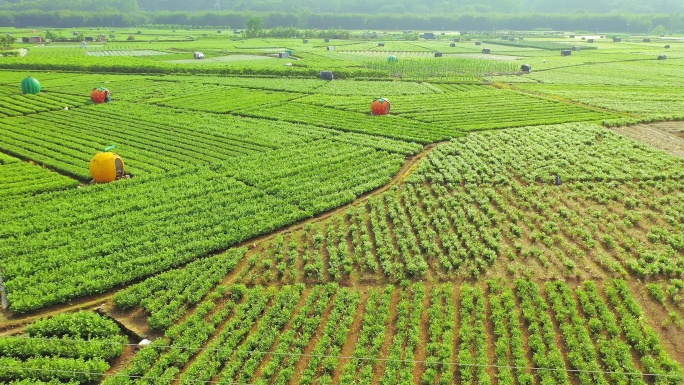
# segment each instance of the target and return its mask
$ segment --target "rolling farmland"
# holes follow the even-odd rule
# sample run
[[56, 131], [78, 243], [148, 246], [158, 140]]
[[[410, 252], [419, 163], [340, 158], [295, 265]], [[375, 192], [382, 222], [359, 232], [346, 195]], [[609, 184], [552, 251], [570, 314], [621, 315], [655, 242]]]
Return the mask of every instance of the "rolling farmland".
[[[26, 57], [2, 58], [0, 77], [0, 255], [0, 382], [11, 384], [259, 384], [677, 384], [684, 381], [684, 295], [684, 160], [680, 154], [684, 45], [673, 41], [666, 60], [655, 60], [663, 42], [619, 45], [600, 38], [594, 48], [563, 57], [556, 50], [578, 44], [575, 38], [530, 38], [504, 45], [490, 39], [492, 58], [476, 58], [481, 48], [469, 40], [402, 41], [386, 35], [382, 44], [366, 40], [303, 43], [301, 39], [212, 39], [115, 42], [87, 49], [59, 44], [31, 47]], [[91, 183], [90, 159], [111, 144], [125, 162], [126, 178], [103, 184]], [[381, 96], [391, 101], [390, 115], [370, 115], [370, 102]], [[40, 81], [42, 92], [22, 95], [20, 85], [27, 72]], [[108, 87], [113, 102], [94, 105], [88, 96], [95, 87]], [[181, 64], [199, 45], [211, 60]], [[336, 74], [332, 82], [316, 78], [325, 69]], [[519, 71], [522, 62], [533, 66], [530, 74]], [[274, 57], [285, 50], [294, 52], [286, 60]], [[125, 54], [144, 51], [155, 55], [130, 57]], [[246, 60], [249, 55], [273, 60]]]

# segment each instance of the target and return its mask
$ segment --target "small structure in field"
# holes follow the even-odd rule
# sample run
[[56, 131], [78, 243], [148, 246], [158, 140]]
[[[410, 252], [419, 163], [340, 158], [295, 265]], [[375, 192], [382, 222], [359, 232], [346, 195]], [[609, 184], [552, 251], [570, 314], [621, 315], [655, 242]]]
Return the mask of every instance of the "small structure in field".
[[573, 51], [567, 50], [562, 50], [561, 53], [562, 56], [571, 56], [572, 52]]
[[524, 72], [528, 73], [532, 71], [531, 65], [527, 64], [523, 64], [521, 67], [521, 71]]
[[204, 52], [194, 52], [193, 57], [195, 59], [204, 59], [205, 57], [206, 56], [202, 53]]
[[373, 100], [371, 104], [371, 113], [374, 115], [385, 115], [389, 113], [390, 111], [390, 104], [389, 100], [381, 97]]
[[327, 46], [327, 50], [330, 51], [334, 51], [335, 49], [335, 47], [333, 46]]
[[619, 37], [615, 36], [614, 38], [613, 36], [613, 42], [620, 42], [622, 41], [621, 37]]
[[595, 39], [591, 38], [586, 41], [589, 43], [594, 43], [595, 41]]
[[666, 55], [659, 55], [658, 58], [658, 60], [666, 60]]
[[26, 77], [21, 83], [22, 93], [25, 94], [37, 94], [41, 91], [41, 87], [40, 82], [36, 79], [30, 76]]
[[480, 41], [476, 41], [475, 44], [476, 45], [481, 45], [481, 42]]
[[287, 52], [282, 52], [278, 54], [278, 57], [281, 58], [287, 58], [289, 57], [289, 53]]
[[572, 49], [574, 51], [579, 51], [581, 50], [581, 46], [573, 46]]
[[324, 80], [329, 80], [329, 81], [333, 80], [334, 77], [332, 71], [321, 71], [319, 77]]
[[39, 44], [43, 42], [42, 37], [40, 36], [32, 36], [29, 38], [29, 42], [32, 43], [39, 43]]
[[434, 57], [442, 57], [442, 52], [438, 51], [434, 53]]
[[106, 88], [100, 87], [98, 87], [93, 89], [90, 96], [93, 103], [98, 104], [107, 103], [111, 101], [111, 95], [110, 91]]
[[380, 42], [379, 44], [378, 42], [378, 47], [383, 47], [386, 45], [382, 42]]
[[491, 52], [490, 48], [483, 48], [482, 51], [483, 54], [489, 54]]
[[308, 39], [304, 39], [301, 41], [305, 44], [309, 43], [308, 42]]
[[325, 38], [324, 41], [325, 42], [327, 43], [331, 40], [329, 38]]
[[456, 44], [454, 43], [450, 43], [450, 47], [456, 47]]
[[651, 41], [651, 39], [649, 38], [645, 38], [641, 41], [645, 43], [650, 43]]
[[664, 48], [667, 49], [671, 48], [669, 44], [667, 45], [665, 45]]
[[123, 160], [118, 154], [110, 151], [115, 148], [115, 144], [105, 148], [103, 152], [99, 152], [91, 159], [89, 169], [94, 181], [98, 183], [107, 183], [124, 177], [125, 167]]

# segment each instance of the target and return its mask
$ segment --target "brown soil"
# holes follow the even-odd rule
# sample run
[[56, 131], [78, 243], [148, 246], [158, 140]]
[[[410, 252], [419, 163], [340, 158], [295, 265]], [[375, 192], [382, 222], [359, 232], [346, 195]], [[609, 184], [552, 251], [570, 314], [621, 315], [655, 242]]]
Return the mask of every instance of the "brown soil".
[[97, 295], [89, 296], [70, 301], [68, 304], [53, 305], [39, 311], [27, 314], [19, 315], [5, 311], [0, 312], [0, 336], [11, 335], [20, 333], [25, 325], [42, 318], [46, 318], [54, 315], [63, 313], [89, 309], [93, 310], [98, 307], [110, 301], [117, 289], [106, 293]]
[[429, 342], [429, 309], [432, 303], [433, 299], [430, 294], [433, 289], [426, 287], [426, 294], [423, 303], [423, 308], [420, 323], [420, 337], [419, 341], [421, 341], [416, 348], [414, 359], [416, 362], [413, 372], [413, 379], [415, 384], [421, 383], [422, 374], [425, 370], [425, 364], [424, 362], [427, 358], [428, 353], [426, 349]]
[[294, 374], [290, 380], [290, 384], [297, 384], [301, 381], [301, 377], [308, 366], [311, 357], [308, 355], [312, 354], [317, 344], [325, 329], [326, 325], [329, 321], [329, 317], [332, 310], [335, 299], [335, 295], [332, 295], [328, 302], [328, 306], [325, 310], [316, 331], [306, 347], [302, 352], [302, 356], [299, 358], [294, 367]]
[[124, 330], [130, 336], [138, 339], [136, 343], [145, 338], [153, 340], [163, 336], [162, 332], [150, 328], [147, 323], [147, 319], [149, 315], [144, 309], [138, 308], [131, 310], [123, 310], [116, 307], [112, 301], [110, 301], [97, 308], [98, 312], [110, 317], [116, 321]]
[[644, 124], [611, 128], [612, 131], [621, 135], [629, 137], [657, 148], [665, 151], [673, 155], [684, 158], [684, 122], [675, 121], [673, 122], [664, 122], [649, 124]]
[[[353, 356], [355, 347], [358, 340], [361, 329], [363, 325], [363, 317], [365, 313], [369, 295], [368, 291], [366, 290], [361, 293], [360, 301], [346, 340], [344, 343], [340, 352], [340, 356], [345, 357], [349, 357]], [[339, 384], [342, 374], [342, 370], [346, 364], [352, 360], [349, 358], [340, 358], [338, 361], [338, 365], [332, 376], [332, 383]]]
[[[385, 332], [385, 339], [379, 353], [378, 358], [380, 359], [389, 357], [389, 352], [394, 340], [394, 338], [397, 333], [398, 310], [397, 306], [400, 301], [400, 293], [396, 289], [392, 295], [389, 312]], [[387, 365], [387, 361], [376, 361], [373, 365], [374, 378], [373, 383], [379, 383], [385, 370]]]
[[684, 327], [675, 323], [671, 322], [669, 311], [676, 311], [681, 318], [682, 312], [678, 312], [671, 308], [669, 308], [658, 302], [649, 295], [647, 290], [643, 284], [631, 281], [628, 281], [633, 296], [638, 301], [644, 312], [647, 316], [645, 317], [648, 325], [660, 335], [660, 341], [663, 347], [673, 359], [680, 363], [684, 362], [684, 340], [681, 338]]

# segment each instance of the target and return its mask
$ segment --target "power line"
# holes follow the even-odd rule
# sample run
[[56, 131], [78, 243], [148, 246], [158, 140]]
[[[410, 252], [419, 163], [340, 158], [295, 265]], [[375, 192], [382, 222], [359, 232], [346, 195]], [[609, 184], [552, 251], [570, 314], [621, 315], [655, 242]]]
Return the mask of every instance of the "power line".
[[[174, 378], [150, 376], [145, 376], [118, 374], [111, 374], [94, 372], [76, 371], [53, 369], [29, 368], [18, 366], [0, 366], [0, 369], [19, 369], [23, 370], [50, 373], [77, 374], [100, 376], [118, 378], [126, 378], [140, 380], [165, 380], [174, 382], [182, 380], [179, 378]], [[182, 382], [187, 382], [203, 384], [239, 385], [256, 385], [249, 383], [242, 383], [230, 381], [194, 380], [195, 379], [183, 379]]]
[[[569, 373], [601, 374], [648, 377], [659, 378], [675, 378], [684, 379], [684, 374], [654, 373], [610, 371], [600, 370], [593, 370], [562, 368], [526, 367], [522, 366], [466, 363], [443, 361], [413, 360], [401, 359], [350, 356], [340, 355], [333, 355], [302, 353], [278, 352], [217, 348], [209, 348], [203, 347], [197, 348], [184, 346], [164, 345], [156, 345], [151, 348], [160, 349], [171, 349], [186, 350], [198, 352], [204, 351], [219, 352], [243, 353], [257, 355], [273, 355], [299, 357], [332, 358], [365, 361], [392, 362], [417, 364], [444, 365], [464, 367], [476, 367], [500, 369], [525, 370], [534, 371], [563, 371]], [[122, 343], [111, 341], [83, 340], [55, 339], [40, 337], [14, 337], [19, 339], [61, 341], [73, 343], [94, 343], [136, 347], [140, 347], [138, 344]], [[239, 385], [235, 383], [226, 383], [228, 384]]]

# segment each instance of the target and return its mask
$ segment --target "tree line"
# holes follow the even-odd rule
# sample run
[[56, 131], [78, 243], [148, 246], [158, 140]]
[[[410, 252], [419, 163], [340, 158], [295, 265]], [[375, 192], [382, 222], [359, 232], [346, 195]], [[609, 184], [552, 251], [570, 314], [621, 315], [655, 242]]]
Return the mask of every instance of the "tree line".
[[447, 15], [409, 15], [387, 14], [372, 15], [350, 14], [272, 13], [257, 14], [250, 12], [173, 12], [169, 11], [128, 13], [111, 11], [90, 12], [25, 10], [27, 11], [0, 11], [0, 26], [11, 26], [19, 28], [34, 27], [68, 28], [77, 27], [127, 27], [151, 25], [164, 26], [175, 29], [186, 28], [226, 28], [242, 29], [246, 28], [248, 18], [255, 16], [262, 18], [265, 28], [290, 27], [309, 29], [385, 30], [470, 31], [517, 30], [541, 29], [594, 32], [602, 31], [630, 33], [649, 33], [658, 26], [662, 26], [670, 33], [681, 31], [684, 27], [684, 15], [674, 14], [590, 14], [586, 13], [564, 14], [512, 14], [470, 13]]
[[482, 13], [573, 13], [577, 12], [600, 13], [638, 13], [643, 14], [684, 12], [684, 2], [677, 0], [491, 0], [377, 0], [370, 2], [363, 0], [224, 0], [97, 0], [0, 0], [0, 10], [22, 11], [27, 10], [59, 11], [64, 10], [97, 12], [108, 11], [116, 11], [128, 13], [142, 11], [172, 11], [195, 12], [199, 11], [272, 12], [301, 13], [299, 12], [325, 13], [381, 14], [385, 13], [402, 14], [448, 14], [469, 12]]

